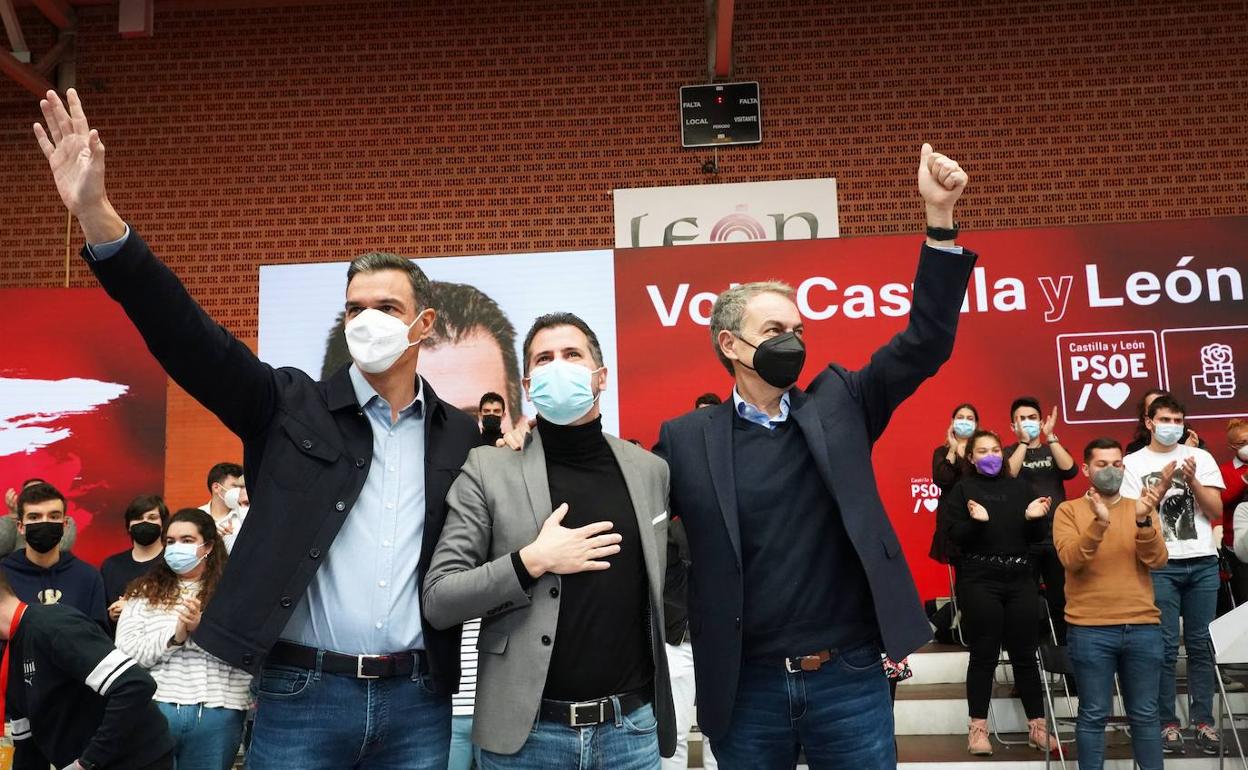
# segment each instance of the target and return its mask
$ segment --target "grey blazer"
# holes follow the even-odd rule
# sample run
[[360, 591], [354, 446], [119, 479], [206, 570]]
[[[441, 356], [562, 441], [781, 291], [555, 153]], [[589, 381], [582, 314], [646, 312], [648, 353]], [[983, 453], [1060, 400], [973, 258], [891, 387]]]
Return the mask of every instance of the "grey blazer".
[[[541, 641], [556, 632], [560, 601], [560, 575], [544, 574], [527, 593], [521, 588], [510, 555], [533, 541], [553, 509], [539, 429], [532, 431], [522, 451], [482, 446], [471, 451], [462, 471], [447, 495], [448, 516], [423, 586], [422, 609], [432, 626], [443, 629], [480, 616], [482, 623], [477, 649], [480, 653], [473, 730], [473, 743], [496, 754], [515, 754], [523, 747], [537, 719], [553, 647]], [[665, 462], [649, 452], [607, 434], [637, 514], [649, 589], [651, 651], [655, 667], [654, 702], [661, 755], [670, 757], [675, 751], [675, 721], [663, 634], [663, 579], [666, 559], [669, 473]]]

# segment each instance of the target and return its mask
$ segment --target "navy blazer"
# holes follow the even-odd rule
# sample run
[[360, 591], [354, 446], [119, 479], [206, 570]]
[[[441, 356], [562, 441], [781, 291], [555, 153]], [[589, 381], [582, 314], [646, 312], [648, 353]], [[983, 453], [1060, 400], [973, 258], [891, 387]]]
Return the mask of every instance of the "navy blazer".
[[[951, 356], [963, 299], [976, 255], [968, 251], [958, 254], [922, 246], [908, 326], [874, 354], [864, 368], [851, 372], [834, 363], [819, 373], [804, 391], [795, 387], [790, 391], [790, 414], [809, 445], [817, 470], [839, 506], [845, 528], [867, 576], [884, 648], [897, 661], [927, 643], [932, 636], [914, 582], [878, 492], [871, 460], [872, 448], [896, 408]], [[697, 410], [663, 424], [655, 452], [669, 462], [671, 473], [670, 509], [684, 522], [690, 547], [689, 624], [694, 647], [699, 727], [713, 738], [722, 737], [730, 726], [742, 659], [743, 578], [740, 529], [732, 451], [733, 404], [731, 399], [716, 407]], [[776, 565], [803, 572], [803, 564]], [[815, 652], [795, 649], [794, 655]]]
[[[362, 490], [373, 459], [372, 430], [356, 398], [346, 365], [325, 381], [316, 381], [299, 369], [269, 367], [200, 308], [177, 279], [133, 230], [119, 253], [102, 261], [92, 261], [86, 248], [83, 253], [106, 292], [121, 305], [166, 373], [243, 440], [244, 464], [251, 506], [218, 588], [193, 636], [198, 645], [232, 665], [256, 674], [301, 599]], [[426, 414], [425, 526], [417, 579], [422, 583], [446, 517], [446, 495], [470, 451], [480, 441], [476, 420], [438, 398], [427, 382], [422, 380]], [[422, 617], [422, 627], [436, 692], [454, 693], [459, 683], [460, 627], [438, 630]]]

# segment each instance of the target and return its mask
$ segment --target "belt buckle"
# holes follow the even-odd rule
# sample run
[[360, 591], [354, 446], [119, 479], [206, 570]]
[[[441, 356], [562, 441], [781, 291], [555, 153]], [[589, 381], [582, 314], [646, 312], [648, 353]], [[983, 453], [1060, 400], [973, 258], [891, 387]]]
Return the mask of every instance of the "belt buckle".
[[[793, 674], [805, 672], [809, 673], [819, 670], [822, 666], [823, 662], [818, 655], [808, 655], [789, 658], [785, 658], [785, 669], [788, 673]], [[809, 669], [804, 666], [807, 661], [813, 661], [814, 668]], [[793, 667], [795, 661], [797, 666]]]
[[356, 655], [357, 663], [356, 679], [380, 679], [381, 675], [366, 675], [363, 670], [364, 663], [366, 659], [382, 657], [383, 656], [378, 656]]
[[[583, 702], [570, 704], [570, 716], [569, 723], [570, 727], [577, 727], [590, 726], [596, 724], [600, 724], [605, 721], [605, 701], [601, 700], [594, 702]], [[598, 709], [596, 721], [580, 722], [579, 711], [582, 707], [592, 707], [596, 705]]]

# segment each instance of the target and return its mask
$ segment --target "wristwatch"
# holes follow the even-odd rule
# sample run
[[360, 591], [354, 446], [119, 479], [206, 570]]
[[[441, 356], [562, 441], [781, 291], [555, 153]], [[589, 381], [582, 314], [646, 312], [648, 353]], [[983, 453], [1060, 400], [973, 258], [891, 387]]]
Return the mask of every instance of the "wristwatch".
[[1150, 514], [1143, 522], [1136, 520], [1136, 526], [1141, 529], [1146, 528], [1152, 528], [1152, 518]]
[[1050, 434], [1047, 440], [1047, 444], [1059, 443], [1059, 440], [1057, 436], [1053, 434]]
[[952, 228], [943, 228], [930, 225], [926, 225], [926, 236], [937, 241], [954, 241], [960, 232], [960, 224], [955, 220]]

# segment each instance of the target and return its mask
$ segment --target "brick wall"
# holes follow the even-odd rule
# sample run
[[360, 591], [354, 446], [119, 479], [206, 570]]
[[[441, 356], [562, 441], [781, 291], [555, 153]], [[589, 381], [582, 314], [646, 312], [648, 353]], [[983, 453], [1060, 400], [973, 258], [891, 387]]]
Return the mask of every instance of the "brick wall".
[[[679, 148], [676, 89], [705, 79], [704, 5], [700, 0], [264, 3], [158, 2], [153, 39], [122, 40], [110, 6], [81, 8], [77, 78], [89, 114], [108, 146], [110, 195], [216, 318], [255, 344], [258, 264], [339, 259], [373, 247], [421, 256], [608, 247], [612, 243], [611, 192], [614, 187], [709, 183], [699, 169], [710, 153]], [[748, 0], [737, 3], [737, 76], [763, 84], [765, 142], [719, 153], [723, 182], [833, 175], [839, 179], [843, 236], [911, 232], [921, 216], [911, 182], [919, 145], [925, 139], [966, 162], [974, 178], [959, 219], [979, 229], [1248, 214], [1248, 3], [923, 1], [905, 3]], [[0, 88], [0, 286], [58, 286], [64, 279], [65, 217], [28, 127], [39, 114], [34, 101], [6, 80]], [[176, 388], [170, 390], [166, 494], [174, 505], [201, 503], [205, 470], [217, 459], [240, 456], [235, 440]], [[51, 37], [29, 10], [26, 30], [37, 56]], [[68, 272], [73, 287], [93, 284], [75, 257]]]

